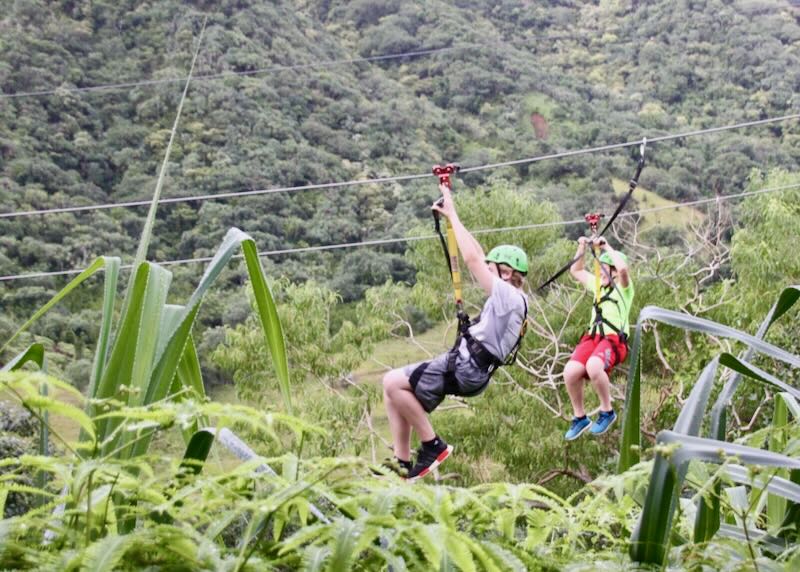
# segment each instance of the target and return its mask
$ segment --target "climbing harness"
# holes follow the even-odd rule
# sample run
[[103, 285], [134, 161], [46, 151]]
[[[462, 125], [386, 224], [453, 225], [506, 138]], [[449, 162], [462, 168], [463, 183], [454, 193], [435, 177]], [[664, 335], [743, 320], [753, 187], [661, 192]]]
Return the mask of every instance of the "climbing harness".
[[[609, 271], [602, 267], [603, 255], [599, 255], [600, 245], [593, 242], [598, 236], [597, 231], [599, 222], [603, 215], [599, 213], [590, 213], [585, 215], [585, 219], [589, 224], [593, 239], [590, 249], [593, 259], [593, 266], [595, 282], [593, 303], [594, 319], [589, 334], [593, 340], [598, 334], [602, 340], [606, 337], [606, 327], [616, 334], [621, 344], [627, 344], [627, 336], [622, 327], [618, 327], [603, 316], [602, 305], [607, 302], [612, 302], [619, 307], [619, 301], [611, 297], [616, 290], [619, 299], [624, 300]], [[615, 344], [610, 344], [615, 354], [616, 362], [620, 364], [621, 358], [618, 348]], [[602, 277], [604, 273], [609, 283], [606, 287], [602, 287]]]
[[[629, 189], [618, 205], [616, 209], [606, 224], [596, 236], [602, 236], [622, 211], [638, 185], [638, 180], [645, 164], [646, 138], [643, 138], [639, 151], [640, 155], [635, 173], [629, 182]], [[536, 291], [541, 291], [556, 280], [565, 272], [571, 268], [574, 263], [578, 261], [581, 257], [576, 257], [562, 267], [552, 276], [545, 282], [538, 287]]]
[[[523, 299], [525, 311], [518, 339], [506, 358], [502, 360], [496, 357], [478, 340], [471, 335], [469, 328], [479, 322], [480, 315], [472, 321], [464, 309], [461, 280], [458, 259], [458, 248], [454, 231], [448, 218], [446, 221], [447, 239], [441, 231], [440, 213], [434, 210], [433, 213], [435, 230], [439, 236], [453, 284], [458, 326], [458, 333], [454, 344], [448, 354], [447, 370], [445, 376], [445, 393], [455, 393], [458, 387], [455, 377], [456, 361], [462, 340], [464, 340], [471, 358], [479, 369], [487, 370], [489, 375], [486, 383], [497, 368], [504, 365], [510, 365], [514, 363], [523, 338], [527, 330], [527, 302]], [[460, 165], [451, 163], [444, 166], [435, 165], [432, 170], [434, 175], [438, 177], [440, 183], [452, 189], [450, 177], [459, 171]], [[485, 384], [469, 394], [460, 391], [460, 395], [468, 396], [480, 393]], [[443, 197], [436, 204], [442, 205]]]

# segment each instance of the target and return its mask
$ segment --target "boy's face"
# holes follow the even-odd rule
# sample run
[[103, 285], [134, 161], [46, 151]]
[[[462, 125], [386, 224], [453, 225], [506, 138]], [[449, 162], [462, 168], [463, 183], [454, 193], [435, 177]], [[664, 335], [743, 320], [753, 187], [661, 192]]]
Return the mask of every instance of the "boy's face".
[[614, 280], [616, 280], [617, 276], [616, 268], [607, 264], [603, 263], [601, 271], [601, 282], [604, 287], [610, 285], [609, 276]]

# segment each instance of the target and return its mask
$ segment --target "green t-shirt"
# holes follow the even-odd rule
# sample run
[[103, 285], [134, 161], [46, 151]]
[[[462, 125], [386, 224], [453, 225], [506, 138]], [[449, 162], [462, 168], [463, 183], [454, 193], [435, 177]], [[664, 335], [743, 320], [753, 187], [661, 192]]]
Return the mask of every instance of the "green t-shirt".
[[[601, 311], [603, 318], [612, 324], [627, 335], [629, 334], [629, 315], [634, 296], [634, 288], [633, 281], [629, 280], [629, 285], [625, 288], [618, 284], [611, 290], [610, 299], [601, 303]], [[584, 286], [595, 296], [595, 284], [594, 279]], [[594, 323], [595, 317], [595, 311], [593, 306], [592, 311], [592, 318], [589, 328], [590, 332]], [[610, 328], [606, 327], [605, 332], [606, 335], [614, 333]], [[603, 288], [602, 295], [605, 296], [609, 289]]]

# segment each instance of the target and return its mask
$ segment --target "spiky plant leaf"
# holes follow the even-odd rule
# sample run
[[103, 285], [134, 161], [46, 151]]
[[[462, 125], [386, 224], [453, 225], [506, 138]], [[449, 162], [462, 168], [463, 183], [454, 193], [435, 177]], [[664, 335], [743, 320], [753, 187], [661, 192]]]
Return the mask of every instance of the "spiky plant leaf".
[[[783, 390], [790, 399], [794, 400], [793, 396], [800, 397], [800, 392], [774, 376], [741, 358], [740, 359], [726, 352], [719, 355], [720, 364], [734, 371], [737, 379], [744, 376], [764, 384]], [[718, 497], [720, 490], [719, 484], [714, 484], [715, 492], [708, 501], [702, 501], [699, 506], [695, 517], [694, 534], [695, 543], [709, 540], [717, 530], [720, 519], [720, 509]], [[724, 440], [724, 426], [719, 424], [724, 422], [724, 408], [738, 384], [731, 384], [730, 379], [724, 387], [720, 396], [712, 409], [712, 417], [710, 433], [720, 440]], [[785, 509], [785, 503], [779, 498], [772, 501], [771, 519], [775, 522], [782, 520]], [[783, 450], [774, 445], [769, 448], [774, 451]], [[779, 407], [779, 401], [786, 402], [779, 398], [775, 407]], [[765, 332], [767, 328], [762, 328], [761, 333]], [[773, 420], [773, 426], [777, 421]]]
[[346, 519], [339, 519], [336, 530], [331, 539], [332, 547], [332, 555], [328, 565], [328, 570], [331, 572], [350, 569], [352, 562], [357, 555], [356, 548], [358, 543], [358, 539], [364, 532], [363, 522]]
[[529, 569], [524, 562], [515, 554], [510, 550], [494, 542], [489, 541], [485, 541], [481, 543], [488, 556], [492, 558], [496, 566], [501, 570], [505, 570], [517, 572], [525, 572]]
[[304, 550], [303, 557], [304, 572], [321, 572], [324, 568], [325, 563], [331, 554], [330, 548], [326, 546], [310, 546]]
[[476, 569], [469, 543], [462, 535], [455, 530], [447, 528], [443, 530], [445, 552], [443, 556], [450, 560], [463, 572], [474, 572]]
[[[144, 263], [137, 268], [129, 286], [128, 304], [120, 319], [120, 323], [107, 364], [91, 398], [100, 400], [119, 397], [122, 386], [128, 389], [128, 394], [123, 396], [126, 403], [137, 404], [143, 403], [143, 396], [137, 395], [147, 390], [147, 382], [152, 366], [158, 335], [158, 327], [171, 277], [170, 273], [155, 265]], [[111, 418], [97, 423], [98, 441], [105, 442], [120, 422]], [[88, 413], [93, 417], [99, 412], [95, 401], [89, 403]], [[105, 444], [103, 455], [116, 448], [116, 441]]]
[[442, 557], [442, 536], [444, 533], [441, 526], [434, 524], [429, 525], [421, 524], [415, 524], [410, 526], [405, 527], [401, 532], [402, 536], [407, 536], [409, 540], [418, 546], [423, 556], [431, 568], [438, 567]]
[[[711, 422], [708, 436], [721, 440], [725, 440], [725, 409], [736, 389], [741, 379], [741, 372], [736, 372], [726, 383], [719, 395], [712, 410]], [[755, 335], [757, 339], [763, 339], [771, 326], [792, 308], [800, 297], [800, 286], [791, 286], [784, 289], [766, 317], [760, 325]], [[741, 356], [741, 361], [748, 361], [755, 352], [754, 348], [748, 347]]]
[[[762, 473], [754, 474], [745, 467], [740, 465], [729, 465], [725, 467], [725, 473], [728, 478], [735, 482], [743, 484], [750, 485], [759, 489], [764, 489], [785, 499], [791, 500], [795, 502], [800, 502], [800, 486], [787, 479], [771, 474], [764, 474]], [[779, 516], [783, 519], [783, 513]]]
[[333, 532], [336, 528], [336, 524], [327, 524], [321, 523], [302, 528], [281, 544], [279, 554], [284, 555], [296, 550], [302, 546], [310, 543], [323, 544], [331, 537]]
[[800, 367], [800, 357], [739, 330], [702, 318], [653, 306], [647, 306], [640, 312], [634, 334], [634, 340], [630, 350], [631, 360], [628, 383], [626, 390], [626, 407], [624, 413], [618, 472], [623, 472], [638, 462], [639, 456], [637, 450], [640, 444], [640, 421], [639, 417], [641, 394], [640, 384], [641, 368], [641, 327], [646, 320], [653, 320], [690, 331], [695, 331], [719, 337], [723, 337], [743, 342], [758, 352], [782, 361], [795, 367]]
[[116, 275], [119, 269], [120, 261], [118, 257], [100, 257], [71, 281], [42, 307], [34, 313], [32, 317], [21, 326], [0, 348], [0, 353], [6, 349], [8, 345], [40, 318], [55, 305], [65, 297], [88, 278], [94, 274], [100, 269], [104, 268], [111, 274]]
[[644, 506], [631, 540], [630, 551], [631, 558], [637, 562], [644, 563], [661, 564], [666, 556], [673, 515], [677, 496], [683, 481], [686, 463], [691, 460], [697, 460], [715, 463], [723, 462], [728, 456], [735, 457], [745, 463], [795, 469], [800, 469], [800, 460], [770, 452], [735, 444], [681, 434], [670, 431], [662, 431], [657, 436], [657, 442], [661, 445], [674, 445], [658, 452], [653, 466], [653, 471]]
[[44, 353], [44, 346], [40, 343], [34, 343], [29, 346], [22, 352], [13, 358], [0, 369], [0, 371], [15, 371], [23, 367], [26, 363], [31, 362], [37, 364], [40, 369], [43, 367]]
[[780, 539], [767, 534], [762, 531], [750, 528], [746, 532], [740, 527], [727, 524], [721, 524], [719, 528], [719, 535], [727, 538], [731, 538], [743, 543], [748, 543], [755, 542], [776, 554], [783, 552], [786, 548], [786, 543]]

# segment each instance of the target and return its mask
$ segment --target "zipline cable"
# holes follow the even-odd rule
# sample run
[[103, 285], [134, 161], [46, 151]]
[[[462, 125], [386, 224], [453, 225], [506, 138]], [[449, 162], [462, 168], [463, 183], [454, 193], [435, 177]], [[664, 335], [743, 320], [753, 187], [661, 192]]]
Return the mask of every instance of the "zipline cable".
[[[535, 157], [483, 165], [476, 167], [461, 168], [462, 173], [530, 163], [551, 159], [575, 156], [641, 145], [642, 138], [633, 141], [599, 146]], [[655, 137], [647, 138], [648, 144], [703, 135], [730, 130], [796, 119], [800, 119], [800, 114], [788, 115], [740, 123], [685, 132]]]
[[[453, 51], [485, 46], [486, 44], [475, 43], [455, 46], [410, 51], [357, 58], [349, 58], [337, 60], [328, 60], [312, 63], [274, 66], [252, 70], [225, 72], [193, 76], [192, 81], [212, 81], [245, 76], [249, 76], [307, 69], [324, 68], [343, 65], [381, 61], [404, 58], [420, 57]], [[183, 82], [187, 81], [185, 76], [159, 79], [139, 80], [93, 86], [66, 88], [54, 88], [37, 91], [6, 93], [0, 93], [0, 99], [6, 99], [43, 96], [73, 93], [87, 93], [119, 90], [142, 86], [148, 86]]]
[[[421, 57], [454, 51], [500, 45], [498, 40], [493, 42], [476, 42], [454, 46], [425, 49], [363, 57], [328, 60], [313, 63], [272, 66], [253, 70], [231, 71], [194, 76], [191, 81], [213, 81], [239, 77], [306, 69], [322, 69], [342, 65], [383, 61], [405, 58]], [[0, 93], [0, 99], [12, 99], [30, 97], [37, 97], [75, 93], [99, 93], [146, 86], [185, 82], [187, 77], [174, 77], [157, 79], [143, 79], [81, 87], [61, 87], [44, 89], [35, 91]], [[531, 34], [523, 37], [506, 40], [507, 44], [516, 49], [523, 49], [518, 45], [514, 44], [514, 40], [581, 40], [585, 42], [589, 38], [584, 34]], [[603, 45], [631, 44], [636, 43], [635, 39], [603, 40]]]
[[[638, 180], [645, 164], [645, 160], [646, 138], [643, 138], [640, 148], [640, 155], [635, 173], [630, 181], [628, 190], [625, 194], [607, 223], [599, 233], [597, 228], [600, 220], [604, 215], [600, 213], [586, 214], [585, 219], [590, 225], [593, 237], [602, 236], [622, 211], [638, 185]], [[563, 266], [542, 284], [538, 287], [537, 291], [541, 291], [556, 280], [564, 273], [583, 257], [583, 252]], [[591, 249], [594, 256], [595, 288], [595, 293], [596, 301], [599, 305], [600, 293], [600, 267], [597, 255], [597, 247], [593, 245]]]
[[[312, 184], [245, 191], [166, 198], [159, 200], [159, 204], [165, 204], [225, 199], [285, 192], [293, 192], [320, 189], [329, 189], [370, 184], [380, 184], [430, 178], [430, 173], [423, 174], [392, 176], [336, 182]], [[461, 173], [472, 172], [575, 156], [640, 145], [643, 138], [632, 141], [586, 148], [520, 159], [511, 161], [461, 168]], [[72, 212], [88, 211], [115, 208], [129, 208], [150, 205], [152, 200], [142, 200], [81, 206], [57, 207], [58, 208], [0, 213], [0, 219], [28, 216]], [[647, 139], [648, 144], [715, 133], [737, 129], [786, 121], [800, 118], [800, 114], [793, 114], [765, 119], [655, 137]]]
[[[435, 234], [407, 237], [379, 239], [335, 244], [283, 249], [260, 252], [258, 256], [263, 257], [350, 248], [368, 246], [378, 246], [390, 244], [413, 242], [438, 238]], [[630, 217], [668, 210], [675, 210], [697, 205], [725, 201], [750, 196], [771, 193], [800, 188], [800, 182], [776, 187], [772, 187], [709, 198], [621, 213], [618, 218]], [[585, 220], [582, 218], [573, 220], [483, 229], [472, 231], [473, 234], [491, 234], [500, 232], [519, 231], [550, 227], [567, 226], [575, 224], [585, 224]], [[85, 269], [69, 270], [0, 276], [0, 282], [20, 279], [61, 276], [78, 274]], [[162, 266], [179, 265], [200, 262], [210, 262], [214, 257], [200, 257], [166, 261], [156, 263]], [[133, 265], [123, 265], [120, 269], [129, 269]], [[238, 255], [232, 258], [242, 258]]]
[[[396, 59], [424, 57], [444, 53], [499, 45], [499, 41], [477, 42], [437, 48], [423, 49], [361, 57], [327, 60], [311, 63], [272, 66], [250, 70], [221, 72], [194, 76], [191, 81], [213, 81], [234, 78], [308, 69], [324, 69], [337, 66], [388, 61]], [[187, 77], [172, 77], [157, 79], [144, 79], [81, 87], [62, 87], [22, 92], [0, 93], [0, 99], [11, 99], [57, 95], [73, 93], [88, 93], [107, 92], [139, 87], [185, 82]], [[585, 39], [585, 36], [571, 34], [555, 35], [542, 34], [526, 37], [525, 39], [557, 40], [568, 39]]]

